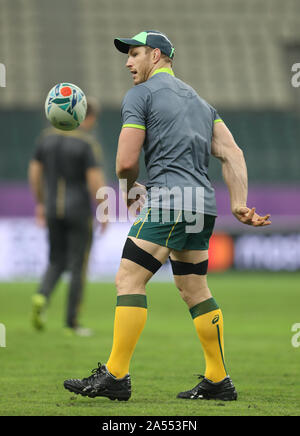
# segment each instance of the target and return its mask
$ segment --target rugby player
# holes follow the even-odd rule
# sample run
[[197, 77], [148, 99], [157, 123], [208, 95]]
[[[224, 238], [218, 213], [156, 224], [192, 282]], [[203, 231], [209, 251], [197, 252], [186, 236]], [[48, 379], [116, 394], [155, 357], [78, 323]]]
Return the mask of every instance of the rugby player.
[[[98, 189], [106, 184], [100, 156], [101, 146], [90, 132], [96, 123], [99, 111], [97, 101], [89, 96], [86, 117], [79, 129], [67, 132], [56, 129], [52, 127], [43, 131], [38, 140], [37, 146], [29, 165], [29, 180], [36, 202], [36, 217], [38, 224], [47, 225], [49, 244], [49, 259], [46, 271], [39, 285], [37, 292], [32, 298], [32, 321], [35, 329], [42, 330], [46, 327], [45, 317], [47, 308], [56, 285], [65, 270], [70, 272], [70, 280], [64, 332], [68, 335], [88, 336], [93, 332], [89, 329], [82, 327], [79, 322], [80, 308], [84, 290], [87, 266], [92, 240], [92, 218], [93, 212], [92, 203]], [[106, 229], [106, 223], [102, 223], [102, 231]]]
[[[265, 226], [270, 224], [269, 215], [261, 216], [247, 206], [247, 170], [242, 150], [237, 146], [231, 133], [214, 108], [197, 95], [195, 90], [174, 76], [172, 65], [175, 49], [167, 36], [158, 31], [143, 31], [132, 38], [113, 40], [117, 49], [128, 55], [126, 66], [130, 72], [135, 86], [126, 94], [122, 106], [122, 118], [123, 124], [119, 139], [116, 161], [117, 177], [126, 180], [127, 194], [133, 188], [141, 187], [137, 182], [139, 171], [139, 157], [143, 146], [148, 177], [146, 202], [139, 217], [132, 226], [124, 247], [120, 267], [116, 277], [117, 303], [115, 314], [113, 343], [111, 353], [105, 365], [98, 364], [92, 375], [82, 380], [72, 379], [64, 381], [65, 388], [75, 393], [90, 397], [103, 396], [111, 399], [128, 400], [131, 394], [130, 363], [135, 347], [146, 322], [147, 312], [146, 284], [166, 260], [170, 258], [176, 286], [187, 305], [204, 351], [206, 365], [204, 377], [194, 388], [179, 393], [177, 397], [183, 399], [204, 399], [237, 400], [237, 393], [225, 366], [222, 311], [213, 297], [207, 284], [208, 247], [217, 214], [215, 195], [207, 174], [210, 154], [221, 160], [224, 180], [229, 190], [232, 214], [242, 223], [252, 226]], [[196, 233], [186, 231], [190, 220], [185, 212], [202, 215], [202, 228]], [[172, 199], [167, 206], [153, 188], [159, 188], [163, 191], [172, 190]], [[200, 187], [203, 193], [202, 202], [193, 194], [183, 199], [184, 188], [193, 188], [195, 192]], [[128, 195], [128, 207], [139, 197], [130, 199]], [[165, 219], [165, 208], [169, 209], [169, 219]]]

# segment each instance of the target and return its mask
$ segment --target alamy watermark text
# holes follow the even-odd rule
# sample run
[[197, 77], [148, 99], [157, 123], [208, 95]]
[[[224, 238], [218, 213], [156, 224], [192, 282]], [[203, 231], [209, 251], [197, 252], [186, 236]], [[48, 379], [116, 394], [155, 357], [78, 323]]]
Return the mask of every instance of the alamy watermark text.
[[291, 83], [294, 88], [296, 88], [300, 87], [300, 63], [294, 63], [292, 66], [291, 71], [296, 74], [293, 74], [291, 79]]
[[294, 348], [299, 348], [300, 346], [300, 323], [296, 323], [292, 326], [291, 330], [294, 334], [295, 333], [292, 337], [291, 343]]
[[0, 63], [0, 87], [6, 87], [6, 68], [4, 64], [2, 63]]
[[4, 324], [0, 323], [0, 347], [6, 347], [6, 329]]

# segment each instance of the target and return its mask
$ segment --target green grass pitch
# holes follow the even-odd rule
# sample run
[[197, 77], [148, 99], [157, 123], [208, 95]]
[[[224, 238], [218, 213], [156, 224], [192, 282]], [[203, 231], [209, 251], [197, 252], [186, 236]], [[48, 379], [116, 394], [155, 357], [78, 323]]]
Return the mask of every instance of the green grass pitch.
[[223, 274], [210, 274], [209, 285], [223, 312], [224, 317], [226, 366], [239, 394], [238, 401], [229, 403], [218, 401], [188, 401], [176, 399], [177, 392], [191, 388], [199, 382], [194, 374], [204, 373], [204, 357], [189, 312], [172, 283], [159, 283], [153, 282], [148, 285], [148, 320], [137, 347], [131, 364], [132, 396], [128, 402], [111, 401], [106, 398], [91, 399], [73, 395], [62, 387], [65, 378], [86, 377], [99, 361], [105, 363], [111, 350], [115, 300], [114, 284], [87, 284], [82, 314], [82, 324], [94, 329], [95, 335], [89, 338], [67, 337], [63, 335], [63, 324], [67, 283], [60, 283], [52, 298], [48, 313], [47, 329], [43, 332], [35, 332], [30, 325], [31, 295], [36, 291], [36, 283], [0, 283], [0, 322], [6, 326], [6, 348], [0, 348], [0, 415], [37, 416], [65, 415], [70, 416], [153, 416], [262, 415], [300, 415], [300, 349], [292, 346], [292, 326], [300, 321], [300, 273], [243, 273], [231, 272]]

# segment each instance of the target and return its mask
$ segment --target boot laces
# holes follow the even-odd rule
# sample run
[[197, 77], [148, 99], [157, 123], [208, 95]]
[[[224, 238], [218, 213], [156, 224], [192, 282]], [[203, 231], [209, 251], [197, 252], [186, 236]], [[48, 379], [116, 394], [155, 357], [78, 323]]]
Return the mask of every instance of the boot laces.
[[87, 381], [92, 380], [99, 375], [105, 373], [105, 371], [101, 362], [98, 362], [98, 367], [91, 370], [92, 375], [88, 377], [83, 379], [83, 381]]
[[204, 375], [198, 374], [192, 374], [195, 376], [199, 379], [203, 379], [206, 377]]

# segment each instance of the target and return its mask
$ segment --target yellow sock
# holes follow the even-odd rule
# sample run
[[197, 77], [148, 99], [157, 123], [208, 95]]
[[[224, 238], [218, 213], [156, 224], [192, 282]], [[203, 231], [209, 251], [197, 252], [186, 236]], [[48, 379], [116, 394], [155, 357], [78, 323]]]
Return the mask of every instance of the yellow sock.
[[211, 298], [191, 308], [190, 310], [198, 336], [202, 345], [204, 352], [206, 364], [205, 377], [213, 382], [218, 382], [224, 379], [227, 375], [224, 358], [223, 320], [222, 313], [214, 299]]
[[146, 322], [147, 316], [147, 303], [145, 295], [137, 294], [128, 294], [128, 295], [117, 296], [117, 305], [115, 313], [114, 328], [113, 345], [109, 359], [106, 365], [110, 373], [119, 378], [124, 377], [129, 371], [130, 362], [136, 345]]

